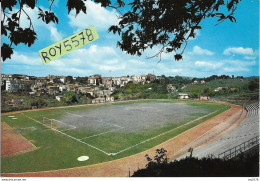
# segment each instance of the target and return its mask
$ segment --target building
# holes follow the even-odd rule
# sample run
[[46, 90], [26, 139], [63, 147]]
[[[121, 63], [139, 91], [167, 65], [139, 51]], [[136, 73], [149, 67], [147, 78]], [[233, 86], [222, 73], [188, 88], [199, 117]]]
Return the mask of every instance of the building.
[[86, 87], [80, 86], [82, 87], [78, 87], [78, 93], [85, 94], [92, 92], [93, 92], [93, 89], [90, 87]]
[[218, 87], [214, 89], [214, 92], [218, 92], [223, 89], [222, 87]]
[[146, 81], [151, 82], [155, 80], [156, 80], [156, 76], [153, 74], [147, 74], [146, 79]]
[[101, 103], [105, 103], [105, 98], [96, 98], [92, 100], [92, 104]]
[[48, 86], [47, 89], [48, 94], [53, 95], [55, 95], [59, 93], [59, 87], [55, 86]]
[[168, 93], [176, 92], [177, 91], [176, 87], [171, 84], [169, 84], [168, 83], [167, 88]]
[[24, 99], [20, 99], [19, 98], [15, 99], [12, 99], [12, 103], [15, 105], [22, 104], [24, 103]]
[[114, 102], [114, 97], [106, 97], [106, 102]]
[[198, 84], [199, 83], [198, 80], [194, 80], [192, 84]]
[[60, 82], [62, 83], [66, 83], [66, 79], [67, 80], [65, 76], [61, 76], [63, 77], [60, 77]]
[[184, 93], [179, 93], [179, 99], [189, 99], [189, 98], [188, 94]]
[[206, 101], [210, 100], [210, 97], [208, 96], [199, 96], [199, 100], [203, 100]]
[[97, 74], [96, 75], [90, 76], [88, 79], [88, 84], [91, 85], [100, 86], [98, 85], [102, 84], [102, 79], [101, 75]]
[[55, 99], [59, 101], [60, 101], [65, 97], [61, 96], [56, 96]]
[[58, 86], [59, 88], [60, 93], [61, 92], [65, 92], [67, 89], [66, 85], [60, 85]]
[[19, 82], [16, 80], [7, 80], [5, 86], [6, 84], [6, 86], [5, 90], [9, 92], [18, 92], [19, 90]]

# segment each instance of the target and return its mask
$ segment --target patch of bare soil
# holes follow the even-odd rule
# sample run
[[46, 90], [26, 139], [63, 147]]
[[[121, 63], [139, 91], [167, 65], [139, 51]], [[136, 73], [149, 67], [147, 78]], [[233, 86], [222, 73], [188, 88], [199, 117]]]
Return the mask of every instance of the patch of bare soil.
[[8, 125], [6, 123], [2, 122], [1, 123], [1, 157], [10, 156], [14, 154], [18, 154], [34, 150], [36, 147], [29, 141], [20, 134], [18, 133]]

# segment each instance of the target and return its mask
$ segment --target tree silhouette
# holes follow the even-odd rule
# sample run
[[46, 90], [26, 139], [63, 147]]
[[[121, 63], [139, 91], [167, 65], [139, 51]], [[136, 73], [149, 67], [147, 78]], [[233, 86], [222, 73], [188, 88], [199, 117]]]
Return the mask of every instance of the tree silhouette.
[[[116, 9], [119, 13], [119, 24], [111, 26], [108, 31], [121, 36], [121, 40], [117, 42], [118, 47], [129, 54], [141, 56], [144, 50], [156, 46], [160, 46], [160, 51], [153, 56], [146, 58], [151, 58], [159, 56], [163, 53], [169, 53], [174, 52], [174, 60], [181, 60], [189, 39], [196, 37], [196, 31], [203, 28], [199, 25], [203, 19], [212, 18], [217, 18], [218, 24], [228, 19], [233, 22], [237, 21], [233, 16], [238, 4], [242, 0], [166, 0], [132, 0], [126, 5], [123, 0], [110, 1], [112, 0], [91, 0], [97, 3], [101, 3], [101, 7], [108, 7]], [[3, 43], [1, 48], [3, 52], [1, 56], [4, 62], [8, 58], [10, 59], [13, 52], [12, 44], [19, 45], [21, 42], [29, 47], [37, 40], [37, 35], [35, 31], [30, 17], [24, 8], [26, 6], [33, 9], [37, 6], [37, 0], [2, 0], [1, 9], [3, 16], [1, 23], [2, 35], [7, 36], [10, 43]], [[58, 23], [58, 17], [50, 10], [55, 0], [49, 0], [50, 4], [48, 11], [44, 11], [38, 7], [38, 11], [39, 18], [47, 24], [51, 22]], [[68, 14], [75, 8], [77, 14], [81, 12], [87, 14], [87, 8], [83, 0], [67, 0]], [[23, 12], [31, 23], [28, 28], [21, 28], [20, 23], [20, 19]], [[131, 10], [123, 13], [119, 10], [126, 6]], [[19, 7], [16, 13], [12, 11], [14, 7]]]

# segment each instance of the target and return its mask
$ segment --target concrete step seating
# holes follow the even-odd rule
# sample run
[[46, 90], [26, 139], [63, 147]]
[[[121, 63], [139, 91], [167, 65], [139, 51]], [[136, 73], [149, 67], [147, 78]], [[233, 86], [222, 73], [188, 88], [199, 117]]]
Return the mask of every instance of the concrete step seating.
[[258, 116], [259, 114], [259, 103], [256, 103], [248, 105], [245, 107], [248, 112], [247, 117], [249, 117]]

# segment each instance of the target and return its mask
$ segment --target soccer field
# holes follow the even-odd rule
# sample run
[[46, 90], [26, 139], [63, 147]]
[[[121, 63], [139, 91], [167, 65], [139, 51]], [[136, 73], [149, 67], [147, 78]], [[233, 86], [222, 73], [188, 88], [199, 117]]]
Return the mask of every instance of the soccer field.
[[[4, 116], [2, 116], [2, 121], [6, 123], [25, 137], [29, 141], [38, 148], [26, 153], [9, 156], [2, 158], [2, 173], [11, 173], [41, 171], [75, 167], [94, 164], [121, 158], [141, 152], [153, 147], [191, 128], [228, 109], [229, 106], [221, 104], [205, 102], [166, 100], [154, 100], [150, 101], [135, 101], [120, 103], [96, 105], [90, 105], [77, 107], [37, 111], [27, 112]], [[76, 159], [83, 155], [88, 156], [89, 160], [81, 162]]]

